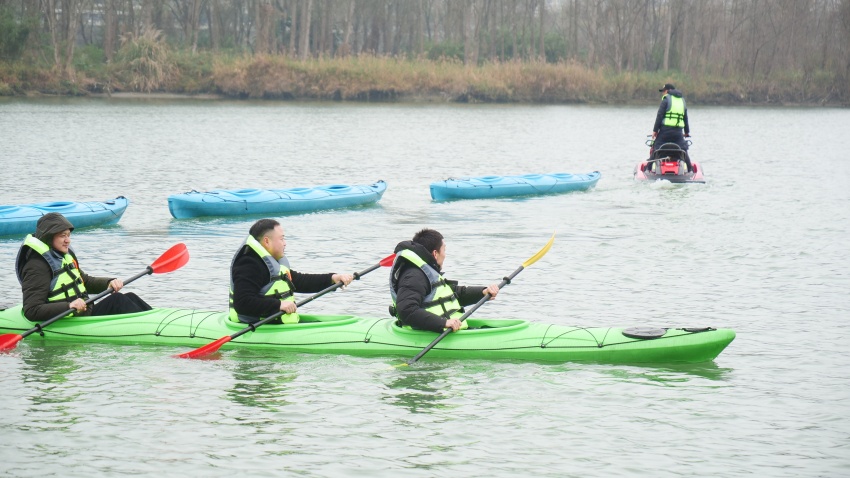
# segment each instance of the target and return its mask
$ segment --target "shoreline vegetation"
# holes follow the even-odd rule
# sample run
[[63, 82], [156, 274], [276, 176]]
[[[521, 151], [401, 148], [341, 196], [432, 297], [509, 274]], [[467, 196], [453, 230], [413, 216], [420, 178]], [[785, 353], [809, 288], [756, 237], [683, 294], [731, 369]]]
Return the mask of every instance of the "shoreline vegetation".
[[231, 0], [108, 0], [0, 0], [0, 96], [182, 95], [236, 99], [410, 102], [562, 104], [657, 104], [663, 83], [675, 83], [690, 104], [850, 106], [850, 0], [814, 0], [764, 3], [756, 0], [491, 0]]
[[187, 97], [210, 99], [320, 100], [366, 102], [530, 103], [535, 104], [655, 104], [659, 98], [658, 87], [668, 81], [681, 88], [690, 104], [719, 105], [774, 105], [850, 106], [850, 86], [831, 73], [805, 74], [801, 72], [775, 73], [768, 78], [741, 78], [719, 75], [690, 76], [677, 72], [613, 72], [603, 68], [592, 69], [574, 62], [549, 63], [537, 61], [488, 62], [470, 67], [455, 59], [416, 59], [363, 55], [357, 57], [300, 59], [277, 55], [230, 55], [207, 52], [196, 53], [163, 51], [158, 55], [119, 58], [111, 64], [79, 61], [71, 76], [57, 74], [53, 67], [35, 65], [22, 61], [0, 61], [0, 96], [34, 97], [43, 96], [146, 97], [150, 98]]

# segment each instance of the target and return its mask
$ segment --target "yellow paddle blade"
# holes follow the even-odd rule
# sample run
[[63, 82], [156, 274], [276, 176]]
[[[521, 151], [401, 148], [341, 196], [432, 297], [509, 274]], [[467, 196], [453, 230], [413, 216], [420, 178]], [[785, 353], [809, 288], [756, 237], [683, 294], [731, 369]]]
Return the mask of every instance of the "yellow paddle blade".
[[551, 248], [553, 244], [555, 237], [554, 231], [550, 239], [544, 247], [533, 256], [527, 260], [521, 265], [525, 268], [531, 265], [536, 262], [546, 254]]

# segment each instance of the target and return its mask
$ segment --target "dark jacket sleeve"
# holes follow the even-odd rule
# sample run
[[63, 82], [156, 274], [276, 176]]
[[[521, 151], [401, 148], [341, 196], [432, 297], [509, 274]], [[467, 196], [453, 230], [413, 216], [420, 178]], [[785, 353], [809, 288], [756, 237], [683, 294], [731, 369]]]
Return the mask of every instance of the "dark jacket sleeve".
[[[423, 309], [422, 305], [424, 299], [430, 292], [431, 287], [426, 275], [419, 268], [407, 267], [400, 272], [397, 290], [397, 316], [402, 323], [416, 329], [433, 331], [439, 333], [443, 331], [445, 327], [446, 319]], [[462, 306], [473, 304], [482, 298], [484, 287], [456, 286], [455, 282], [449, 281], [450, 286], [454, 289], [459, 301]]]
[[473, 305], [483, 298], [483, 293], [486, 287], [465, 286], [459, 286], [455, 291], [461, 305], [464, 306]]
[[291, 270], [291, 275], [295, 291], [299, 293], [313, 293], [318, 292], [332, 285], [333, 285], [332, 273], [315, 274], [301, 273]]
[[661, 130], [666, 113], [667, 109], [669, 94], [662, 99], [662, 100], [657, 113], [655, 123], [653, 127], [653, 132], [658, 132]]
[[233, 283], [234, 307], [238, 313], [255, 317], [268, 317], [280, 310], [280, 300], [273, 297], [261, 295], [260, 290], [270, 280], [268, 270], [261, 260], [250, 255], [243, 255], [234, 262], [231, 273]]
[[88, 275], [80, 268], [80, 273], [89, 295], [95, 295], [104, 291], [109, 287], [109, 282], [115, 278], [113, 277], [96, 277]]
[[687, 107], [685, 108], [684, 117], [684, 132], [685, 134], [689, 134], [690, 130], [689, 126], [688, 115]]
[[[25, 263], [22, 273], [23, 310], [26, 318], [32, 321], [44, 321], [70, 310], [70, 301], [64, 301], [48, 302], [48, 298], [52, 273], [47, 262], [33, 256]], [[109, 281], [113, 278], [92, 277], [80, 270], [81, 276], [86, 287], [87, 292], [92, 295], [102, 292], [107, 289]], [[89, 311], [75, 315], [90, 315], [90, 308]]]

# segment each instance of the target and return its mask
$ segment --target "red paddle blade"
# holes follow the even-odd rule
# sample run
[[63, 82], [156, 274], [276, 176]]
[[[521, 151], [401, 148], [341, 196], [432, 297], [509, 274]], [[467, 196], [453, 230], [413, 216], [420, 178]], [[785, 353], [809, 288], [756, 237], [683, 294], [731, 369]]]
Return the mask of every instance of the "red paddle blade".
[[198, 359], [215, 352], [223, 345], [231, 340], [231, 336], [225, 336], [211, 343], [194, 350], [173, 356], [179, 358], [183, 358]]
[[173, 246], [152, 263], [150, 267], [153, 273], [166, 273], [174, 271], [185, 265], [189, 260], [189, 255], [187, 247], [184, 243], [179, 243]]
[[396, 256], [396, 254], [391, 254], [393, 255], [388, 256], [380, 261], [380, 266], [385, 267], [393, 266], [392, 265]]
[[0, 336], [0, 352], [4, 352], [15, 348], [18, 342], [20, 342], [23, 338], [23, 336], [19, 334], [4, 334]]

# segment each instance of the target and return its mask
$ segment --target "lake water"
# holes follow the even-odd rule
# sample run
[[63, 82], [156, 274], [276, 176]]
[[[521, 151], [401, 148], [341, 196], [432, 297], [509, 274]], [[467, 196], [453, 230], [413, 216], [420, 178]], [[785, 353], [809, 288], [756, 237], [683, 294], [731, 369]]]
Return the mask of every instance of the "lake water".
[[[96, 275], [134, 276], [177, 241], [188, 245], [192, 261], [176, 273], [145, 277], [127, 287], [154, 305], [224, 309], [227, 303], [229, 262], [255, 218], [175, 220], [168, 213], [167, 195], [194, 190], [388, 183], [385, 197], [375, 206], [282, 217], [292, 267], [303, 272], [352, 272], [373, 265], [421, 227], [435, 227], [447, 237], [446, 275], [467, 284], [495, 283], [537, 252], [556, 231], [554, 247], [475, 314], [583, 326], [708, 326], [733, 328], [739, 336], [714, 362], [693, 365], [639, 366], [424, 360], [410, 368], [393, 368], [399, 359], [225, 351], [214, 361], [175, 360], [169, 347], [45, 343], [31, 335], [10, 354], [0, 354], [0, 473], [4, 476], [401, 476], [850, 476], [850, 362], [848, 358], [850, 270], [850, 109], [691, 107], [692, 157], [704, 166], [708, 184], [677, 186], [633, 182], [632, 169], [647, 153], [645, 143], [656, 107], [294, 103], [174, 100], [4, 99], [0, 101], [0, 205], [60, 200], [92, 201], [127, 196], [132, 203], [118, 225], [74, 232], [73, 245], [85, 270]], [[584, 173], [597, 170], [604, 176], [590, 192], [516, 199], [431, 202], [428, 183], [450, 177], [558, 172]], [[388, 299], [386, 269], [308, 305], [302, 311], [385, 316]], [[20, 303], [20, 290], [12, 269], [20, 238], [0, 239], [0, 307]]]

